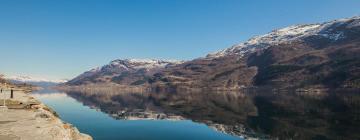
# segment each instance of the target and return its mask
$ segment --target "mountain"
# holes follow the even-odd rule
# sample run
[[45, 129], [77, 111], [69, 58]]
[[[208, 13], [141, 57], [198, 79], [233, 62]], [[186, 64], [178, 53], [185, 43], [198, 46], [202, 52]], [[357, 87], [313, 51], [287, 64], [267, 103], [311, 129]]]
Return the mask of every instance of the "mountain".
[[43, 87], [45, 87], [54, 86], [58, 84], [68, 82], [65, 80], [51, 80], [43, 78], [40, 78], [28, 76], [21, 75], [19, 76], [5, 76], [5, 80], [6, 79], [12, 83], [19, 84], [20, 84], [24, 83], [38, 86]]
[[99, 83], [110, 82], [122, 85], [140, 85], [153, 88], [207, 88], [219, 90], [234, 90], [242, 88], [255, 86], [260, 87], [266, 86], [289, 87], [324, 87], [329, 88], [356, 87], [360, 87], [360, 17], [351, 17], [353, 18], [342, 19], [316, 24], [312, 24], [296, 25], [276, 30], [264, 35], [254, 37], [245, 42], [233, 46], [217, 52], [209, 54], [205, 57], [171, 65], [152, 68], [137, 69], [120, 60], [116, 60], [110, 64], [105, 66], [100, 69], [95, 69], [85, 73], [67, 83], [69, 85], [80, 85], [92, 83]]
[[353, 21], [351, 20], [357, 20], [358, 16], [350, 19], [344, 19], [336, 20], [328, 22], [316, 24], [310, 24], [296, 25], [276, 30], [261, 36], [257, 36], [252, 38], [245, 42], [235, 45], [230, 48], [225, 49], [215, 53], [210, 54], [207, 56], [212, 58], [221, 57], [228, 55], [236, 55], [243, 56], [250, 53], [255, 52], [259, 50], [268, 48], [275, 45], [294, 42], [302, 40], [304, 41], [307, 39], [314, 38], [314, 41], [325, 41], [329, 43], [344, 39], [349, 36], [350, 32], [346, 32], [346, 28], [350, 29], [354, 27], [359, 26], [357, 22], [358, 21], [354, 21], [354, 23], [348, 23]]
[[174, 65], [182, 63], [181, 61], [170, 61], [150, 59], [128, 59], [120, 60], [122, 59], [112, 60], [109, 64], [96, 68], [86, 72], [67, 82], [66, 84], [71, 85], [78, 85], [96, 83], [113, 83], [129, 85], [137, 85], [146, 83], [148, 77], [152, 76], [155, 73], [162, 69], [170, 67]]

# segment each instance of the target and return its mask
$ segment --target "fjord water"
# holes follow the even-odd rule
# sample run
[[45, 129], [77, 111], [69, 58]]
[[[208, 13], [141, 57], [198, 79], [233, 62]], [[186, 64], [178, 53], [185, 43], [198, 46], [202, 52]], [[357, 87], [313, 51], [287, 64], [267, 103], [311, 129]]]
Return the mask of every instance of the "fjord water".
[[110, 140], [114, 139], [135, 140], [234, 140], [242, 138], [234, 136], [256, 137], [264, 139], [272, 138], [279, 139], [335, 139], [343, 139], [347, 140], [360, 139], [360, 91], [352, 91], [300, 92], [267, 89], [263, 90], [236, 92], [189, 92], [155, 93], [123, 93], [119, 92], [109, 93], [85, 92], [55, 92], [33, 93], [34, 96], [55, 110], [63, 120], [73, 124], [83, 132], [91, 135], [97, 140]]
[[194, 122], [190, 120], [178, 120], [174, 121], [166, 120], [117, 120], [102, 112], [97, 109], [92, 108], [62, 92], [50, 91], [46, 92], [39, 92], [33, 93], [33, 96], [52, 108], [58, 113], [61, 119], [72, 124], [80, 130], [80, 132], [91, 135], [96, 140], [167, 140], [239, 140], [241, 138], [218, 132], [208, 127], [204, 124]]

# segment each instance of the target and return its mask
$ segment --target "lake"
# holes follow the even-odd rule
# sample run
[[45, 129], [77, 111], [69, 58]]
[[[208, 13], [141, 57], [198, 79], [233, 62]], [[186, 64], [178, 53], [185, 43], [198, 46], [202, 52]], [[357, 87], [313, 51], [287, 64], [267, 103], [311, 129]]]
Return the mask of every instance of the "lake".
[[33, 93], [33, 96], [52, 108], [58, 113], [61, 119], [74, 125], [82, 132], [91, 135], [96, 140], [169, 140], [238, 140], [242, 138], [229, 135], [216, 131], [213, 129], [202, 123], [194, 122], [190, 120], [121, 120], [114, 118], [90, 105], [86, 104], [86, 101], [80, 101], [62, 92], [44, 92], [40, 93]]
[[96, 140], [219, 140], [238, 140], [244, 138], [255, 138], [268, 139], [272, 138], [287, 139], [360, 139], [360, 96], [358, 91], [311, 92], [300, 92], [269, 89], [265, 90], [230, 92], [184, 92], [132, 93], [116, 92], [112, 93], [43, 91], [32, 93], [35, 97], [55, 110], [63, 120], [76, 126], [81, 132], [89, 134]]

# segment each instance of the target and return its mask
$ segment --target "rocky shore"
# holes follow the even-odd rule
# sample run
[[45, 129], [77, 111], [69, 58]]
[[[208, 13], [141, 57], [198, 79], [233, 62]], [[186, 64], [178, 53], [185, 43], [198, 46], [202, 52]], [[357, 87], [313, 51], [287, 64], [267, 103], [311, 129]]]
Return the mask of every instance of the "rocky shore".
[[[68, 140], [92, 140], [91, 136], [84, 134], [79, 132], [77, 128], [68, 123], [63, 122], [54, 111], [42, 103], [35, 99], [30, 95], [26, 93], [22, 90], [14, 90], [14, 99], [9, 99], [10, 91], [5, 89], [1, 94], [0, 103], [0, 139], [3, 140]], [[5, 101], [6, 107], [3, 106], [4, 101], [4, 97], [7, 97]]]

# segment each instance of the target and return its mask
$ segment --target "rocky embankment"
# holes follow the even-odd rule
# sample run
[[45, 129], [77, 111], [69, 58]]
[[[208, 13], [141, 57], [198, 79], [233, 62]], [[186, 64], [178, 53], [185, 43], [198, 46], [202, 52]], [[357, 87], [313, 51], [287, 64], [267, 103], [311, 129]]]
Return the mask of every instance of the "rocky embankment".
[[63, 122], [54, 111], [45, 105], [24, 92], [23, 90], [14, 90], [14, 99], [9, 99], [10, 95], [10, 91], [4, 90], [1, 94], [0, 104], [3, 105], [5, 96], [7, 97], [5, 101], [6, 107], [1, 106], [0, 111], [0, 139], [3, 140], [62, 140], [92, 140], [91, 136], [84, 134], [80, 133], [77, 128], [68, 123]]

